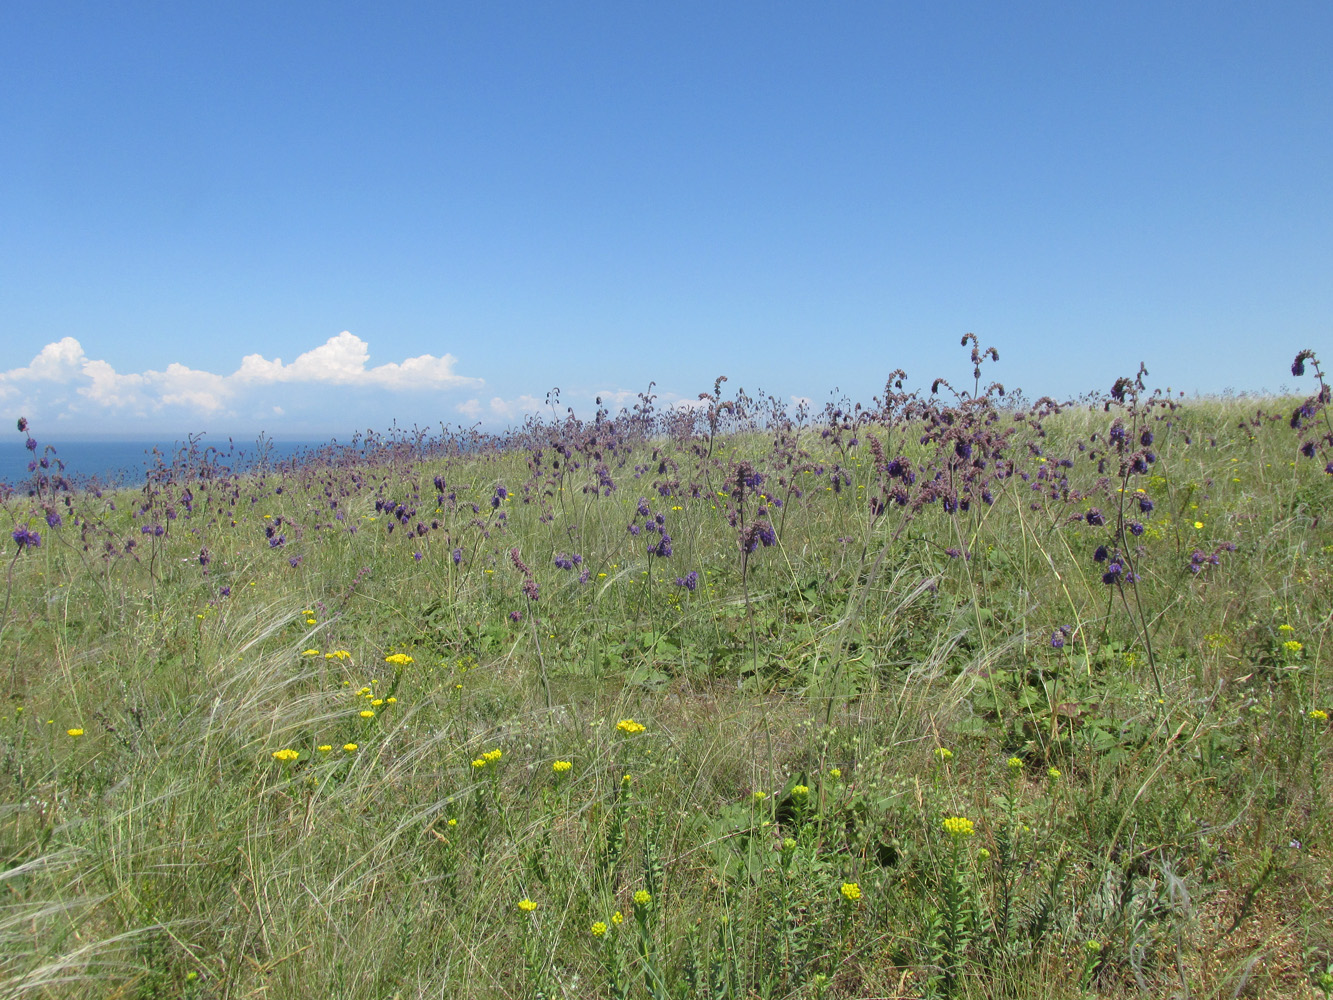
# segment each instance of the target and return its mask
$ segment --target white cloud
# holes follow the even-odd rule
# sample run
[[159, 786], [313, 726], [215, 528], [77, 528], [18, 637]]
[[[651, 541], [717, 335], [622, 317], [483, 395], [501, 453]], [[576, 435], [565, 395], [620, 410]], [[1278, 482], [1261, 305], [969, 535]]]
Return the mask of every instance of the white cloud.
[[455, 410], [474, 420], [479, 419], [485, 410], [487, 416], [493, 419], [513, 422], [525, 416], [541, 411], [545, 406], [545, 401], [535, 396], [524, 394], [510, 400], [506, 400], [498, 396], [491, 398], [485, 406], [477, 399], [470, 399], [456, 405]]
[[[0, 372], [0, 399], [28, 398], [65, 404], [59, 418], [74, 413], [95, 416], [108, 414], [144, 416], [171, 408], [205, 416], [225, 415], [240, 396], [262, 394], [264, 387], [280, 383], [372, 387], [399, 391], [452, 389], [483, 386], [484, 380], [455, 374], [456, 357], [449, 355], [422, 355], [369, 368], [369, 344], [349, 332], [343, 332], [317, 347], [298, 356], [290, 365], [255, 353], [242, 358], [239, 368], [229, 375], [194, 369], [173, 361], [163, 369], [121, 374], [106, 360], [89, 358], [78, 340], [70, 336], [45, 346], [28, 365]], [[60, 390], [73, 388], [75, 396], [64, 399]], [[272, 412], [282, 416], [283, 408], [274, 404]]]
[[456, 375], [452, 370], [457, 360], [451, 353], [438, 357], [428, 354], [409, 358], [400, 363], [388, 363], [368, 369], [369, 349], [367, 342], [345, 330], [317, 348], [301, 354], [288, 366], [279, 358], [269, 361], [259, 354], [246, 355], [232, 378], [245, 383], [306, 382], [373, 386], [392, 389], [435, 389], [482, 385], [481, 379]]

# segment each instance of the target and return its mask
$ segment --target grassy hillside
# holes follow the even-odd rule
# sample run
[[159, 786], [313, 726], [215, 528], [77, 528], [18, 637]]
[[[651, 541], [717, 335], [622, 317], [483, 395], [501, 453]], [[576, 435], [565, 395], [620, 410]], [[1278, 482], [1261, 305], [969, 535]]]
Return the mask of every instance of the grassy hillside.
[[919, 397], [891, 382], [879, 400], [796, 415], [718, 384], [694, 409], [548, 418], [499, 439], [472, 434], [375, 438], [240, 478], [219, 455], [188, 448], [133, 492], [66, 489], [55, 456], [2, 502], [14, 534], [7, 554], [0, 662], [7, 693], [0, 720], [0, 997], [846, 997], [1317, 996], [1333, 987], [1333, 865], [1329, 850], [1333, 481], [1326, 400], [1273, 400], [1181, 401], [1125, 379], [1107, 399], [1064, 405], [1008, 399], [979, 380]]

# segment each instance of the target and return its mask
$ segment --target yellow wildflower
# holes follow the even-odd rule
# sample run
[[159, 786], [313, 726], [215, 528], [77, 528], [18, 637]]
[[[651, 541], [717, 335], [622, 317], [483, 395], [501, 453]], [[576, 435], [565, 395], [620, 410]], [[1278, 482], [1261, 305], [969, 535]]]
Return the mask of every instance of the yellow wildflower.
[[472, 767], [479, 770], [485, 767], [487, 763], [487, 761], [483, 759], [479, 758], [474, 760], [470, 763]]
[[307, 657], [320, 655], [319, 650], [311, 648], [303, 651], [301, 655]]
[[1283, 649], [1290, 654], [1299, 654], [1303, 649], [1303, 644], [1295, 640], [1289, 640], [1283, 643]]
[[652, 898], [649, 892], [644, 889], [637, 890], [632, 898], [636, 906], [645, 907], [651, 903]]
[[525, 897], [517, 903], [518, 908], [523, 911], [529, 913], [534, 912], [538, 905], [530, 899]]
[[617, 729], [628, 734], [637, 734], [645, 731], [646, 727], [642, 724], [633, 719], [621, 719], [616, 726]]
[[934, 752], [935, 755], [940, 762], [947, 762], [954, 756], [950, 749], [943, 747], [938, 747]]
[[572, 762], [561, 760], [553, 761], [552, 767], [554, 772], [558, 774], [568, 772], [572, 767]]
[[67, 730], [67, 735], [77, 738], [85, 734], [83, 728], [72, 728]]
[[318, 752], [325, 753], [331, 752], [332, 748], [332, 745], [321, 745], [317, 747]]
[[601, 921], [596, 921], [591, 925], [590, 932], [594, 937], [602, 937], [607, 933], [608, 927], [606, 923]]
[[456, 827], [458, 822], [456, 818], [450, 818], [447, 822], [448, 827]]
[[618, 910], [613, 913], [611, 919], [611, 923], [616, 926], [618, 926], [623, 922], [624, 918], [622, 912]]
[[842, 775], [841, 768], [834, 767], [829, 770], [830, 776], [835, 779], [840, 779]]
[[1019, 758], [1017, 756], [1008, 758], [1007, 765], [1010, 771], [1015, 774], [1021, 773], [1023, 769], [1023, 761]]
[[1328, 714], [1324, 710], [1318, 709], [1312, 709], [1308, 714], [1311, 719], [1318, 721], [1328, 721]]
[[758, 803], [767, 798], [767, 793], [760, 790], [755, 790], [752, 794], [752, 798], [753, 802]]
[[808, 786], [802, 784], [798, 784], [792, 787], [791, 792], [792, 797], [799, 800], [807, 798], [810, 790]]
[[1284, 623], [1277, 628], [1281, 632], [1293, 632], [1294, 628], [1292, 625]]
[[858, 883], [852, 882], [844, 882], [841, 886], [841, 895], [849, 902], [855, 902], [861, 899], [861, 890]]
[[370, 704], [375, 707], [381, 707], [384, 703], [384, 699], [373, 699]]
[[375, 715], [374, 711], [370, 710], [362, 710], [359, 714], [361, 718], [365, 719], [369, 719], [374, 717]]
[[398, 703], [396, 697], [390, 697], [385, 699], [385, 703], [390, 705]]
[[344, 751], [351, 753], [351, 752], [355, 752], [358, 748], [358, 744], [354, 743], [348, 743], [343, 746]]
[[483, 759], [489, 762], [493, 762], [499, 760], [503, 754], [502, 750], [497, 748], [493, 750], [486, 752], [481, 755]]
[[273, 752], [272, 756], [279, 761], [295, 761], [299, 756], [299, 752], [291, 749], [284, 749]]
[[974, 824], [970, 819], [955, 816], [947, 818], [942, 823], [944, 830], [952, 837], [959, 839], [974, 835]]
[[397, 653], [386, 657], [384, 662], [396, 665], [403, 666], [414, 663], [414, 658], [409, 655], [401, 653]]
[[313, 625], [317, 624], [316, 619], [312, 618], [307, 618], [305, 622], [308, 625]]
[[1059, 769], [1053, 766], [1048, 769], [1047, 775], [1052, 781], [1057, 780], [1061, 777], [1061, 773]]

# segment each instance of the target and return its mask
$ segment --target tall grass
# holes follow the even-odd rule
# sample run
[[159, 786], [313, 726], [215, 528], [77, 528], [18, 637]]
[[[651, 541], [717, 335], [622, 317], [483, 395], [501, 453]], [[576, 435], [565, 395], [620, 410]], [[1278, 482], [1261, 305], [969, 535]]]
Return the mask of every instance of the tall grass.
[[1074, 405], [1010, 400], [983, 386], [974, 342], [975, 383], [946, 404], [889, 387], [871, 406], [833, 405], [813, 419], [717, 386], [696, 411], [656, 411], [647, 397], [631, 412], [533, 423], [501, 439], [411, 435], [234, 477], [193, 445], [137, 490], [88, 491], [65, 484], [56, 457], [2, 501], [16, 534], [0, 640], [9, 695], [0, 728], [0, 997], [849, 997], [1312, 996], [1333, 989], [1328, 790], [1330, 483], [1321, 442], [1306, 457], [1283, 400], [1179, 401], [1127, 380], [1111, 398]]

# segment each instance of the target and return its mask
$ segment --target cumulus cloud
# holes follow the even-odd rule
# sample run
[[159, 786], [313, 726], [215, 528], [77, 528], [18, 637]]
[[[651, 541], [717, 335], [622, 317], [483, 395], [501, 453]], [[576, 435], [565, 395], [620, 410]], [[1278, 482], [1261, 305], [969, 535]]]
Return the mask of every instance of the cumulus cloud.
[[541, 411], [545, 406], [545, 401], [535, 396], [524, 394], [510, 400], [506, 400], [498, 396], [491, 398], [486, 405], [477, 399], [470, 399], [456, 405], [456, 410], [473, 420], [486, 419], [493, 421], [516, 421], [528, 415]]
[[[241, 397], [261, 393], [264, 387], [279, 384], [330, 385], [398, 390], [444, 390], [482, 386], [484, 380], [455, 374], [456, 357], [423, 355], [370, 367], [368, 343], [349, 332], [343, 332], [285, 365], [281, 358], [267, 359], [259, 354], [246, 355], [234, 373], [222, 374], [194, 369], [173, 361], [165, 369], [131, 373], [118, 373], [108, 361], [88, 357], [79, 341], [71, 336], [45, 346], [28, 365], [0, 372], [0, 400], [39, 395], [44, 399], [61, 399], [61, 390], [73, 389], [76, 398], [67, 402], [68, 411], [144, 416], [172, 408], [204, 416], [224, 415]], [[281, 407], [272, 406], [272, 411], [281, 414]]]

